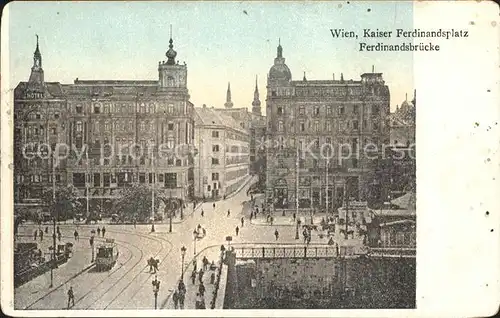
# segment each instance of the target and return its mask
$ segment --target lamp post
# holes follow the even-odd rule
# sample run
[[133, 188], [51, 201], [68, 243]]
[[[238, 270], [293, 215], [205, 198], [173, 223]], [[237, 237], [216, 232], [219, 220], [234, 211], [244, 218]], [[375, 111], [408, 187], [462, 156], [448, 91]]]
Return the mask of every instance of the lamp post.
[[155, 232], [155, 189], [156, 177], [156, 173], [154, 168], [155, 166], [155, 161], [153, 156], [153, 164], [152, 183], [152, 206], [151, 210], [152, 218], [152, 224], [151, 231], [152, 233]]
[[155, 280], [152, 281], [154, 297], [155, 299], [155, 311], [157, 308], [157, 298], [160, 286], [160, 282], [161, 281], [157, 280], [157, 276], [155, 274]]
[[55, 172], [55, 156], [53, 156], [52, 163], [52, 186], [53, 214], [53, 250], [51, 255], [52, 261], [52, 263], [50, 267], [51, 271], [50, 272], [50, 283], [49, 288], [53, 288], [53, 269], [55, 265], [56, 259], [56, 239], [55, 235], [56, 229], [56, 215], [55, 217], [56, 211], [56, 193]]
[[196, 242], [198, 234], [197, 230], [195, 230], [197, 229], [193, 230], [193, 239], [194, 249], [194, 253], [192, 254], [196, 255]]
[[184, 262], [186, 251], [187, 250], [185, 246], [182, 246], [181, 249], [181, 255], [182, 259], [181, 268], [181, 280], [183, 280], [184, 276]]
[[295, 239], [299, 239], [299, 228], [301, 221], [298, 219], [297, 218], [296, 224], [296, 228]]
[[172, 195], [171, 190], [170, 188], [169, 197], [169, 233], [173, 232], [172, 231], [172, 219], [173, 215], [172, 200]]
[[95, 230], [92, 230], [91, 233], [91, 238], [89, 240], [90, 245], [92, 254], [92, 257], [91, 262], [94, 262], [95, 255], [94, 254], [94, 242]]

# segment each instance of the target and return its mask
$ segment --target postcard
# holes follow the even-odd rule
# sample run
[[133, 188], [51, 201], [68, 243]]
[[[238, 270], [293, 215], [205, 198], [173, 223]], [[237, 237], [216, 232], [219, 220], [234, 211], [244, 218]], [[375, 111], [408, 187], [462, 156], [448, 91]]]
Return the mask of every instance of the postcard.
[[490, 1], [435, 2], [431, 1], [137, 1], [15, 2], [5, 6], [2, 22], [2, 188], [2, 311], [11, 316], [198, 316], [423, 317], [490, 316], [499, 310], [500, 296], [499, 126], [500, 114], [499, 7]]

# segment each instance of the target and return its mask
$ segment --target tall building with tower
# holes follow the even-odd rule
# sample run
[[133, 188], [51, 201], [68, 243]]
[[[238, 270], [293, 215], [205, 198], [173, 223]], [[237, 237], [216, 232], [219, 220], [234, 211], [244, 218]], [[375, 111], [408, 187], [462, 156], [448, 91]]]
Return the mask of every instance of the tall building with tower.
[[285, 61], [282, 45], [278, 44], [276, 57], [268, 73], [267, 82], [266, 115], [267, 119], [266, 144], [267, 149], [266, 194], [267, 203], [277, 210], [298, 209], [310, 210], [314, 208], [331, 212], [342, 205], [346, 194], [354, 200], [364, 201], [369, 200], [372, 188], [376, 187], [373, 173], [375, 164], [368, 156], [364, 146], [369, 146], [368, 152], [380, 150], [385, 142], [389, 142], [389, 129], [384, 120], [389, 113], [390, 92], [380, 73], [371, 72], [362, 74], [360, 80], [346, 80], [342, 73], [340, 79], [322, 80], [308, 80], [305, 73], [302, 80], [292, 80], [292, 74]]
[[[28, 82], [20, 82], [14, 93], [15, 133], [15, 198], [17, 203], [40, 199], [43, 188], [52, 187], [52, 177], [58, 186], [72, 184], [77, 188], [82, 200], [90, 199], [92, 210], [107, 211], [112, 207], [114, 199], [120, 197], [120, 190], [134, 183], [154, 185], [180, 201], [189, 200], [194, 194], [193, 154], [194, 150], [194, 106], [189, 100], [186, 63], [180, 64], [170, 36], [167, 60], [158, 62], [158, 80], [82, 80], [77, 78], [73, 84], [62, 84], [58, 82], [44, 82], [42, 58], [37, 41], [32, 70]], [[45, 144], [51, 146], [43, 154], [60, 148], [59, 155], [61, 159], [56, 162], [36, 154], [40, 146], [43, 150]], [[28, 156], [22, 154], [28, 150]]]

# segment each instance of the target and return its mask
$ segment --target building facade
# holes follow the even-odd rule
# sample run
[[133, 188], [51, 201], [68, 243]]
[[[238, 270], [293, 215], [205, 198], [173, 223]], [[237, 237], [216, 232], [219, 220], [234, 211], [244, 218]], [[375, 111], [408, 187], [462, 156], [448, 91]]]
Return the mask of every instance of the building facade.
[[360, 81], [344, 80], [342, 74], [340, 80], [307, 80], [305, 74], [302, 80], [292, 80], [291, 72], [285, 62], [281, 45], [277, 47], [277, 56], [268, 74], [266, 107], [267, 127], [266, 135], [267, 141], [266, 197], [267, 203], [277, 209], [296, 209], [297, 199], [299, 209], [316, 209], [334, 211], [342, 204], [345, 195], [354, 200], [365, 201], [374, 182], [373, 161], [366, 153], [377, 154], [384, 143], [389, 143], [389, 128], [384, 121], [389, 113], [390, 92], [380, 73], [363, 73]]
[[198, 151], [198, 158], [196, 158], [194, 171], [195, 175], [195, 193], [196, 197], [208, 199], [213, 199], [223, 197], [229, 195], [234, 192], [243, 185], [249, 173], [249, 138], [248, 131], [242, 127], [239, 122], [213, 108], [208, 108], [204, 104], [202, 108], [195, 108], [195, 141]]
[[[189, 100], [187, 84], [187, 66], [176, 61], [177, 52], [173, 48], [173, 40], [169, 39], [169, 49], [166, 53], [167, 61], [158, 62], [159, 80], [136, 81], [132, 80], [82, 80], [76, 79], [73, 84], [48, 83], [44, 81], [41, 55], [37, 44], [29, 82], [22, 82], [15, 88], [15, 194], [17, 202], [39, 198], [43, 188], [52, 187], [52, 178], [54, 174], [57, 185], [71, 184], [78, 188], [82, 198], [90, 197], [93, 204], [100, 204], [102, 210], [111, 208], [113, 199], [119, 197], [120, 189], [135, 183], [148, 184], [167, 191], [173, 197], [188, 201], [194, 194], [194, 106]], [[57, 152], [55, 160], [36, 153], [39, 148], [44, 149], [44, 145], [49, 145], [50, 149], [43, 150], [42, 154]], [[22, 155], [26, 149], [30, 150], [30, 156]]]

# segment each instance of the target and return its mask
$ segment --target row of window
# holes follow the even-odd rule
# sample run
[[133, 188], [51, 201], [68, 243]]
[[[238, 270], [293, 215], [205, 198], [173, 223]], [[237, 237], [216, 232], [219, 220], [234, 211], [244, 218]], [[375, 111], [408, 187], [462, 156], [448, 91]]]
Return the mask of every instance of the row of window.
[[[101, 121], [93, 121], [93, 131], [98, 133], [101, 129], [102, 126], [105, 131], [110, 131], [113, 123], [114, 125], [114, 131], [129, 131], [135, 127], [133, 119], [128, 121], [129, 122], [123, 121], [115, 121], [112, 123], [109, 121], [105, 121], [103, 126]], [[139, 130], [144, 131], [151, 130], [151, 131], [155, 130], [155, 122], [153, 121], [143, 120], [139, 122]], [[83, 124], [80, 120], [75, 123], [77, 133], [83, 131]], [[162, 127], [163, 130], [174, 131], [174, 123], [167, 123], [167, 125]]]
[[[306, 108], [306, 106], [299, 106], [299, 115], [306, 115], [310, 113], [314, 116], [323, 116], [321, 115], [332, 116], [334, 107], [332, 105], [328, 105], [324, 107], [317, 105], [312, 108]], [[337, 108], [338, 115], [343, 115], [347, 114], [346, 109], [351, 110], [347, 113], [353, 114], [360, 114], [360, 105], [354, 105], [346, 106], [342, 105]], [[371, 105], [371, 114], [379, 114], [380, 110], [379, 105]], [[286, 111], [284, 106], [277, 106], [277, 115], [285, 115]], [[326, 111], [321, 111], [322, 107]]]
[[[280, 137], [275, 140], [276, 145], [284, 147], [288, 146], [294, 148], [298, 146], [299, 149], [306, 149], [312, 142], [311, 148], [318, 148], [322, 145], [339, 146], [346, 144], [350, 144], [355, 145], [352, 147], [357, 147], [359, 142], [357, 138], [347, 138], [339, 137], [335, 139], [331, 137], [318, 137], [310, 139], [300, 139], [296, 142], [296, 138], [291, 138], [286, 141], [284, 137]], [[366, 145], [372, 143], [377, 146], [379, 142], [379, 138], [363, 138], [363, 144]]]
[[177, 188], [177, 173], [161, 173], [157, 174], [153, 173], [143, 173], [121, 172], [119, 173], [73, 173], [72, 176], [73, 185], [77, 187], [82, 187], [86, 186], [86, 183], [91, 184], [95, 187], [108, 187], [112, 185], [116, 185], [121, 186], [133, 183], [164, 183], [164, 187], [169, 188]]
[[227, 156], [225, 161], [226, 163], [226, 165], [238, 164], [243, 163], [248, 163], [249, 161], [249, 156], [242, 155], [244, 156]]
[[243, 169], [236, 170], [234, 171], [230, 171], [226, 173], [226, 182], [239, 178], [248, 174], [248, 170], [247, 168], [243, 168]]
[[[17, 183], [21, 183], [27, 181], [34, 183], [49, 182], [53, 182], [53, 178], [52, 174], [39, 174], [33, 175], [28, 175], [27, 176], [23, 175], [17, 175], [16, 178]], [[61, 175], [59, 174], [55, 174], [55, 181], [60, 183], [61, 179]]]
[[[45, 118], [43, 117], [46, 117], [39, 112], [32, 112], [28, 114], [27, 119], [30, 120], [44, 120]], [[60, 118], [60, 114], [59, 111], [57, 111], [53, 113], [53, 117], [54, 119], [58, 119]]]
[[[153, 102], [148, 105], [145, 103], [136, 104], [134, 103], [125, 103], [117, 104], [103, 103], [105, 104], [98, 103], [94, 103], [92, 109], [92, 113], [97, 114], [122, 113], [154, 113], [158, 111], [170, 114], [173, 114], [175, 110], [174, 104], [170, 104], [166, 105], [162, 104], [158, 105], [158, 108]], [[83, 105], [77, 104], [75, 107], [75, 113], [81, 114], [84, 112]], [[176, 110], [179, 112], [180, 108]]]
[[[324, 126], [321, 128], [320, 121], [308, 122], [309, 124], [308, 126], [305, 121], [300, 121], [298, 125], [298, 132], [305, 132], [310, 131], [318, 133], [321, 132], [332, 132], [334, 126], [332, 121], [328, 121], [324, 122]], [[348, 129], [356, 130], [360, 130], [359, 120], [343, 121], [339, 126], [339, 130], [350, 130]], [[289, 129], [285, 129], [285, 121], [279, 120], [277, 128], [278, 132], [286, 132], [295, 133], [295, 127], [293, 122], [287, 125]], [[380, 126], [377, 121], [371, 121], [371, 128], [375, 131], [379, 130]], [[369, 129], [368, 122], [366, 119], [362, 121], [362, 127], [365, 131]]]

